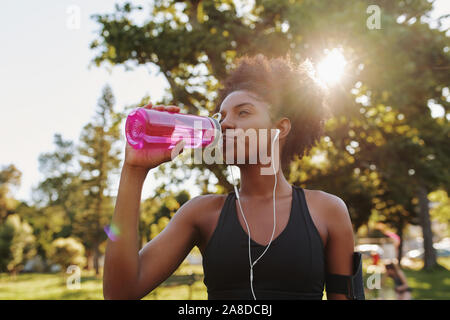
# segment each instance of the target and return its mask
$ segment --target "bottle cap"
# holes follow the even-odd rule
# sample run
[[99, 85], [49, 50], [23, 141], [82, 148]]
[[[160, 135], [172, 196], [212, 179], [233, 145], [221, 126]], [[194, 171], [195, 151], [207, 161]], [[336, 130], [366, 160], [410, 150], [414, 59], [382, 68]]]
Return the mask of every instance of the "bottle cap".
[[147, 114], [143, 108], [137, 108], [131, 112], [127, 118], [126, 125], [126, 137], [129, 144], [135, 149], [142, 149], [144, 143], [145, 129], [147, 121]]

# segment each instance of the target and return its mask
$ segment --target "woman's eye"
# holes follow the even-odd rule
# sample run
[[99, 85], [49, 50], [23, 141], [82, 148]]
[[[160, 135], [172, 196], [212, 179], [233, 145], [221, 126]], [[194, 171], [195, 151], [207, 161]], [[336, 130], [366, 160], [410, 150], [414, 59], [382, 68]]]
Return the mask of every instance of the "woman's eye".
[[249, 114], [250, 113], [244, 110], [243, 110], [239, 112], [239, 115], [245, 114]]

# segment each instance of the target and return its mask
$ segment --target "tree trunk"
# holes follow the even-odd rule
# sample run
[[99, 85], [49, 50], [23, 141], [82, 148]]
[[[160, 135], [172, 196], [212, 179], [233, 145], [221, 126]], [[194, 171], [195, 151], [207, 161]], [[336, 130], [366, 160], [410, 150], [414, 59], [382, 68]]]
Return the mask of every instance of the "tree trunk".
[[420, 218], [420, 222], [422, 229], [423, 234], [424, 256], [424, 268], [422, 269], [428, 270], [436, 266], [437, 266], [437, 261], [436, 254], [435, 250], [433, 246], [433, 237], [429, 212], [429, 201], [427, 197], [428, 193], [424, 186], [420, 185], [418, 189], [419, 206], [420, 208], [419, 212]]
[[99, 245], [97, 241], [96, 241], [93, 248], [94, 252], [94, 265], [96, 276], [100, 275], [99, 274], [99, 257], [100, 259]]
[[400, 238], [400, 242], [398, 246], [397, 257], [398, 263], [400, 267], [401, 265], [401, 261], [403, 253], [403, 225], [401, 225], [397, 230], [397, 234]]
[[90, 249], [88, 250], [87, 259], [87, 269], [88, 271], [92, 270], [93, 266], [93, 258], [92, 249]]

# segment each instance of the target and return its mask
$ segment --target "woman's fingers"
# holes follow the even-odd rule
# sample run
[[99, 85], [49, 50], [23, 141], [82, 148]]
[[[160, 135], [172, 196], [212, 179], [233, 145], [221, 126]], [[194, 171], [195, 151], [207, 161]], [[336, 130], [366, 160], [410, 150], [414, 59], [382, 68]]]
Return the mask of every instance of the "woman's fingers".
[[150, 109], [155, 109], [161, 111], [166, 111], [173, 112], [177, 113], [180, 112], [180, 107], [173, 105], [166, 106], [162, 105], [154, 105], [151, 103], [148, 104], [144, 107]]
[[166, 109], [167, 111], [174, 112], [179, 112], [180, 110], [181, 109], [177, 106], [169, 105], [171, 106], [167, 106]]

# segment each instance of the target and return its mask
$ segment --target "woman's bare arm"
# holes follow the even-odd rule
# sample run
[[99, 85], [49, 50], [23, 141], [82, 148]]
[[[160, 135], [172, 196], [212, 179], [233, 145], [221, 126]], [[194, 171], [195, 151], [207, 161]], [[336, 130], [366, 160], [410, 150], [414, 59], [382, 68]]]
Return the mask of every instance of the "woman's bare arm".
[[103, 283], [103, 292], [105, 299], [126, 299], [135, 298], [135, 288], [137, 285], [139, 270], [139, 258], [138, 253], [139, 249], [138, 232], [139, 210], [143, 183], [146, 177], [148, 170], [128, 166], [124, 165], [122, 169], [116, 205], [112, 222], [119, 230], [120, 234], [115, 242], [108, 238], [105, 256]]
[[[346, 275], [352, 275], [353, 271], [353, 260], [354, 246], [353, 229], [348, 211], [346, 205], [343, 200], [338, 197], [333, 195], [329, 195], [329, 201], [326, 201], [326, 211], [328, 235], [326, 250], [326, 273]], [[327, 299], [332, 300], [346, 300], [347, 298], [345, 294], [327, 293]]]
[[124, 167], [122, 173], [115, 213], [112, 222], [120, 228], [120, 237], [115, 241], [108, 240], [105, 258], [104, 284], [103, 289], [105, 299], [140, 299], [149, 293], [174, 272], [197, 242], [197, 230], [194, 215], [199, 210], [198, 206], [203, 196], [197, 197], [185, 203], [172, 218], [169, 223], [159, 235], [150, 241], [139, 251], [138, 228], [140, 196], [143, 182], [145, 178], [145, 173]]
[[137, 285], [135, 291], [138, 298], [142, 298], [154, 289], [171, 275], [176, 270], [199, 240], [199, 234], [195, 218], [200, 209], [200, 205], [205, 205], [206, 196], [199, 196], [190, 200], [180, 207], [163, 231], [145, 245], [139, 252], [139, 260], [140, 270]]

